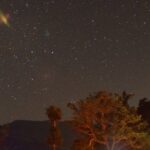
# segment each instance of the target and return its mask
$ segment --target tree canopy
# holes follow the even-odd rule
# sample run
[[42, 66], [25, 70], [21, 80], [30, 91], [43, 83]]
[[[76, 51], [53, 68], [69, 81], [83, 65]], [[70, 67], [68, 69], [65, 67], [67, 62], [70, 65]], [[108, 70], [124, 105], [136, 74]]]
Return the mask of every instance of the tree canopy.
[[56, 126], [56, 124], [60, 119], [61, 121], [62, 114], [61, 109], [59, 107], [53, 106], [49, 106], [49, 108], [47, 108], [46, 113], [50, 121], [53, 126]]
[[[95, 148], [95, 144], [103, 144], [106, 148], [108, 150], [113, 150], [116, 148], [120, 150], [123, 148], [129, 148], [138, 149], [142, 148], [142, 139], [144, 139], [146, 134], [145, 131], [146, 124], [143, 122], [141, 116], [137, 114], [137, 112], [135, 108], [131, 108], [124, 103], [125, 98], [124, 100], [125, 93], [121, 95], [117, 94], [114, 94], [106, 92], [99, 92], [94, 95], [91, 95], [85, 99], [79, 100], [73, 103], [68, 103], [68, 107], [72, 109], [73, 113], [73, 120], [74, 126], [78, 132], [79, 132], [88, 137], [88, 142], [87, 147], [91, 147], [91, 150]], [[128, 100], [127, 98], [126, 101]]]

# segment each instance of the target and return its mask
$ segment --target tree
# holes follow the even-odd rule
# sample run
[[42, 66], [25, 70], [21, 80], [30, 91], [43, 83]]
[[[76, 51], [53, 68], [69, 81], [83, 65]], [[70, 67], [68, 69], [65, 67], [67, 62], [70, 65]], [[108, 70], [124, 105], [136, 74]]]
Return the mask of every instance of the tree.
[[88, 145], [87, 141], [88, 142], [86, 138], [81, 138], [83, 139], [79, 138], [81, 139], [76, 139], [73, 143], [72, 147], [71, 145], [71, 150], [91, 150], [91, 149], [87, 147], [87, 143]]
[[57, 148], [62, 142], [61, 132], [60, 131], [57, 124], [58, 124], [58, 121], [60, 121], [62, 116], [61, 109], [58, 107], [54, 106], [50, 106], [47, 110], [46, 113], [50, 121], [50, 133], [48, 139], [48, 144], [53, 148], [51, 149], [56, 150]]
[[150, 150], [150, 134], [146, 134], [146, 138], [144, 140], [143, 146], [144, 144], [143, 150]]
[[144, 98], [140, 100], [138, 108], [138, 112], [142, 117], [142, 118], [148, 122], [149, 124], [149, 128], [150, 126], [150, 100], [146, 99], [148, 98]]
[[[150, 100], [146, 99], [148, 98], [144, 98], [140, 100], [139, 103], [138, 108], [138, 112], [142, 117], [143, 119], [147, 121], [148, 125], [148, 132], [150, 132], [150, 116], [149, 118], [150, 114]], [[144, 145], [144, 150], [149, 150], [150, 148], [150, 134], [147, 134], [146, 137], [146, 141], [144, 142], [145, 144], [144, 143], [145, 147]]]
[[120, 150], [123, 148], [129, 148], [140, 149], [142, 146], [141, 139], [145, 137], [145, 132], [144, 130], [146, 125], [144, 123], [139, 115], [137, 115], [136, 109], [131, 108], [124, 104], [124, 97], [117, 94], [113, 94], [106, 92], [98, 92], [97, 94], [93, 96], [91, 95], [85, 99], [77, 101], [74, 103], [69, 103], [67, 106], [73, 110], [73, 118], [74, 126], [78, 132], [82, 133], [83, 134], [89, 139], [88, 142], [87, 147], [89, 147], [93, 150], [94, 150], [95, 144], [103, 144], [106, 148], [108, 150], [113, 150], [116, 148]]
[[58, 107], [54, 106], [50, 106], [47, 110], [46, 112], [49, 119], [51, 123], [51, 127], [52, 126], [55, 128], [57, 126], [57, 122], [61, 120], [62, 114], [61, 109]]

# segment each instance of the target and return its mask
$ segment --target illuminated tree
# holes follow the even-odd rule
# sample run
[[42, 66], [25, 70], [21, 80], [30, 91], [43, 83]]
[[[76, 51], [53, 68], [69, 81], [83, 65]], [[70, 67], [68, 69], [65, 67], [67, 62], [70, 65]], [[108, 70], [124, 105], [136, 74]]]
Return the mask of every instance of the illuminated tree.
[[77, 139], [74, 141], [72, 147], [71, 145], [71, 150], [91, 150], [91, 148], [89, 147], [87, 147], [87, 143], [88, 145], [87, 141], [88, 142], [86, 138], [82, 139], [84, 138], [80, 139]]
[[120, 96], [117, 94], [113, 94], [105, 92], [100, 92], [93, 96], [92, 95], [83, 100], [76, 101], [75, 103], [69, 103], [68, 105], [73, 111], [73, 118], [74, 126], [78, 132], [82, 133], [83, 134], [88, 137], [89, 141], [88, 142], [87, 147], [89, 147], [93, 150], [95, 146], [95, 144], [103, 144], [106, 148], [108, 150], [113, 150], [116, 148], [120, 150], [123, 148], [128, 148], [139, 149], [142, 147], [142, 143], [141, 139], [143, 139], [145, 135], [145, 134], [144, 130], [146, 125], [143, 122], [140, 116], [136, 114], [136, 109], [128, 107], [124, 103], [124, 99], [122, 95]]
[[144, 140], [144, 146], [143, 150], [150, 150], [150, 135], [148, 134], [147, 134], [145, 139]]
[[58, 121], [60, 121], [62, 116], [61, 109], [57, 107], [53, 106], [51, 106], [47, 109], [46, 113], [50, 121], [50, 133], [48, 139], [48, 144], [53, 148], [51, 149], [56, 150], [58, 146], [62, 143], [62, 140], [61, 133], [57, 125], [58, 123]]

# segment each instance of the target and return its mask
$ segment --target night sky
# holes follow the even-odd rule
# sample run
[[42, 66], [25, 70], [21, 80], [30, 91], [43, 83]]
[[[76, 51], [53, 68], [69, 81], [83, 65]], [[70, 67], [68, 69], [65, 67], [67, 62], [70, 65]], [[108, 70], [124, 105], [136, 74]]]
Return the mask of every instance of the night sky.
[[101, 90], [107, 90], [111, 92], [120, 92], [123, 90], [136, 94], [130, 104], [137, 105], [140, 98], [145, 97], [150, 97], [150, 4], [149, 0], [0, 0], [0, 9], [5, 17], [9, 15], [7, 19], [9, 26], [2, 22], [0, 25], [0, 124], [6, 123], [15, 120], [46, 120], [45, 109], [51, 104], [60, 106], [63, 110], [65, 120], [71, 113], [66, 108], [67, 102], [85, 97], [94, 92]]

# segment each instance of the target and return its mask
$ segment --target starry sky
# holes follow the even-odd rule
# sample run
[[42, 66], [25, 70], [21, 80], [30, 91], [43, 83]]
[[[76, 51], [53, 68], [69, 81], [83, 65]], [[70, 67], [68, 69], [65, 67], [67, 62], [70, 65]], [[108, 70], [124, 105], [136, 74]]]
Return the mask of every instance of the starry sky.
[[142, 97], [150, 97], [150, 8], [150, 4], [149, 0], [0, 0], [0, 9], [5, 14], [9, 14], [8, 20], [10, 25], [9, 27], [2, 23], [0, 25], [0, 124], [10, 122], [14, 120], [46, 120], [45, 109], [51, 104], [60, 106], [63, 109], [64, 119], [69, 117], [70, 113], [66, 108], [67, 102], [85, 97], [94, 92], [101, 90], [107, 90], [113, 92], [120, 92], [123, 90], [136, 94], [130, 103], [137, 106], [138, 100]]

